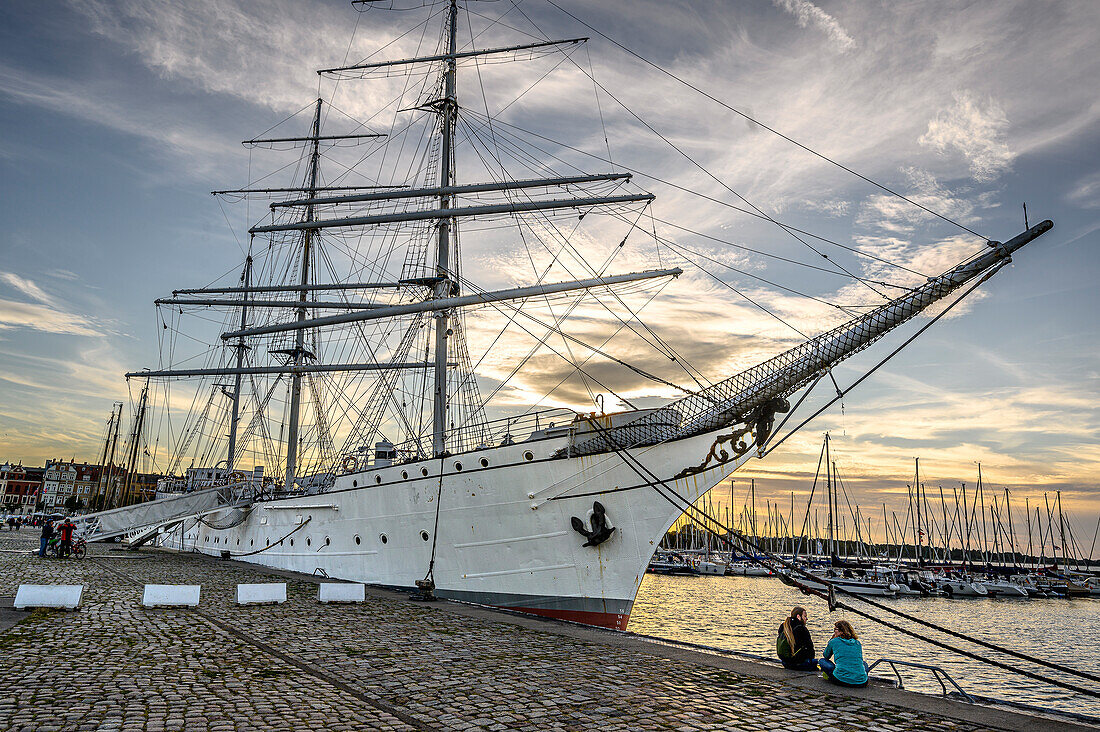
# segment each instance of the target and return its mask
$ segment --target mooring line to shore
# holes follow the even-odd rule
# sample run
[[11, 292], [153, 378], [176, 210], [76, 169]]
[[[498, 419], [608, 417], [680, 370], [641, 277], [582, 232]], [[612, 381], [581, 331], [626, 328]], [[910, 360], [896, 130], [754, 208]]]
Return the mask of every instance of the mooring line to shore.
[[[353, 686], [306, 662], [276, 648], [213, 616], [207, 612], [194, 607], [186, 609], [203, 619], [209, 624], [258, 649], [266, 654], [274, 657], [352, 696], [375, 709], [391, 716], [417, 730], [432, 732], [437, 729], [389, 704], [361, 691]], [[107, 565], [95, 558], [89, 557], [89, 561], [133, 584], [144, 586], [145, 583], [126, 573]]]
[[[826, 600], [831, 611], [837, 608], [845, 609], [871, 621], [954, 653], [1040, 682], [1067, 689], [1085, 695], [1100, 698], [1100, 691], [1084, 687], [1030, 671], [956, 647], [901, 626], [837, 600], [835, 596], [836, 592], [935, 630], [1019, 659], [1093, 681], [1100, 681], [1100, 676], [1022, 653], [948, 629], [886, 606], [837, 586], [827, 578], [813, 576], [806, 570], [766, 550], [740, 532], [726, 526], [683, 496], [626, 450], [619, 447], [607, 435], [607, 430], [592, 420], [588, 420], [589, 424], [606, 439], [615, 453], [641, 480], [648, 480], [652, 488], [663, 498], [698, 524], [706, 531], [728, 545], [731, 551], [737, 551], [733, 538], [742, 544], [741, 552], [747, 556], [743, 545], [748, 546], [771, 562], [828, 587], [828, 593], [807, 586], [787, 575], [805, 594], [816, 596]], [[754, 563], [773, 568], [755, 554], [748, 557]], [[704, 521], [700, 521], [692, 512], [702, 515]], [[720, 528], [725, 533], [718, 533], [713, 526]], [[962, 297], [975, 288], [976, 283]]]

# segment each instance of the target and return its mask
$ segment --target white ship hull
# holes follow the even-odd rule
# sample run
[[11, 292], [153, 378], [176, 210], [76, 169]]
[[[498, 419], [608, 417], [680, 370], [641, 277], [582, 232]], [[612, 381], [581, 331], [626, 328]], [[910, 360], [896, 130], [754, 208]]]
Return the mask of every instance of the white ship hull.
[[[233, 528], [216, 529], [218, 514], [191, 532], [195, 550], [284, 569], [385, 586], [412, 589], [427, 573], [435, 543], [434, 578], [437, 596], [624, 630], [645, 569], [660, 539], [682, 513], [682, 503], [669, 501], [614, 453], [554, 459], [550, 456], [569, 442], [566, 437], [491, 448], [449, 457], [380, 468], [340, 476], [335, 486], [323, 493], [256, 503], [244, 521]], [[700, 465], [718, 432], [629, 451], [685, 500], [693, 502], [748, 460], [748, 455], [681, 479], [671, 478], [688, 466]], [[589, 527], [593, 502], [599, 500], [615, 533], [597, 547], [582, 546], [587, 539], [571, 527], [571, 517], [580, 517]]]

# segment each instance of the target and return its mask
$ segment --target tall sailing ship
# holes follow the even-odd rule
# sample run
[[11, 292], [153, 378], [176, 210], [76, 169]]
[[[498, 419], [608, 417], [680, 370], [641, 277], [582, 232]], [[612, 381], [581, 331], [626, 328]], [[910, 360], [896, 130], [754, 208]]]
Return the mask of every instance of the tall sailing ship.
[[[252, 223], [244, 267], [208, 286], [181, 289], [158, 301], [167, 348], [163, 367], [126, 374], [146, 382], [142, 397], [180, 404], [176, 380], [199, 379], [193, 407], [173, 438], [172, 469], [215, 464], [222, 484], [84, 518], [89, 536], [173, 537], [202, 552], [279, 568], [397, 588], [624, 630], [636, 593], [659, 540], [684, 511], [753, 456], [762, 456], [796, 392], [804, 395], [836, 365], [930, 307], [999, 271], [1015, 251], [1053, 226], [1048, 220], [1004, 243], [992, 242], [957, 267], [907, 287], [835, 327], [735, 375], [709, 381], [639, 317], [684, 270], [669, 265], [621, 272], [620, 259], [650, 260], [627, 242], [653, 228], [650, 244], [678, 264], [672, 246], [645, 217], [655, 196], [637, 187], [628, 169], [588, 172], [568, 145], [522, 132], [483, 102], [460, 105], [460, 69], [476, 88], [490, 63], [551, 58], [584, 69], [572, 56], [586, 37], [475, 47], [476, 33], [460, 24], [460, 0], [425, 5], [428, 20], [415, 30], [439, 43], [432, 51], [397, 60], [372, 60], [319, 71], [326, 80], [398, 82], [399, 95], [377, 115], [335, 135], [326, 126], [349, 118], [321, 98], [307, 107], [312, 119], [306, 135], [275, 134], [247, 141], [253, 147], [293, 150], [296, 180], [282, 188], [264, 179], [216, 194], [226, 199], [268, 202], [262, 221]], [[588, 391], [618, 396], [624, 409], [579, 411], [561, 406], [519, 405], [509, 383], [523, 369], [559, 374], [539, 359], [559, 357]], [[527, 250], [536, 281], [504, 289], [479, 288], [461, 254], [474, 239], [495, 247], [506, 233]], [[221, 334], [214, 347], [182, 359], [173, 339], [189, 315], [212, 321]], [[624, 330], [681, 370], [686, 387], [609, 344]], [[653, 386], [661, 399], [631, 399], [608, 386], [611, 367]], [[600, 217], [623, 229], [602, 249], [581, 227]], [[332, 150], [355, 150], [347, 162], [333, 163]], [[609, 322], [607, 333], [592, 335], [595, 320]], [[593, 265], [582, 254], [596, 250], [606, 259]]]

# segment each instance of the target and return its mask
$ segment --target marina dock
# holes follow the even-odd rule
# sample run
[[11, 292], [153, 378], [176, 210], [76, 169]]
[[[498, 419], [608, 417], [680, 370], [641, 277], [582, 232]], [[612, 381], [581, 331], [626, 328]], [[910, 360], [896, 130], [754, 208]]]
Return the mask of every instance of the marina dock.
[[[820, 676], [786, 671], [778, 666], [656, 642], [631, 635], [504, 613], [452, 602], [416, 603], [403, 594], [368, 587], [363, 604], [319, 605], [316, 585], [324, 579], [193, 554], [93, 544], [87, 559], [40, 559], [30, 553], [37, 545], [37, 531], [0, 532], [0, 730], [118, 730], [127, 731], [316, 729], [575, 730], [939, 730], [1094, 729], [1057, 720], [902, 691], [882, 684], [851, 690], [828, 685]], [[83, 584], [84, 594], [79, 611], [16, 611], [10, 605], [19, 584]], [[144, 584], [199, 584], [202, 588], [200, 605], [192, 609], [146, 609], [140, 604]], [[277, 605], [239, 606], [234, 602], [237, 583], [287, 582], [287, 602]]]

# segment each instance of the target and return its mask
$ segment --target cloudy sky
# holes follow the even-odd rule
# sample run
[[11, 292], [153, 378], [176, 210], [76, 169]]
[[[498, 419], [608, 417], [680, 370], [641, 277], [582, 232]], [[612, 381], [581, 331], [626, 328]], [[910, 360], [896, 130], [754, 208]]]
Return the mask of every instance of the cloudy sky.
[[[1015, 501], [1060, 489], [1089, 543], [1100, 506], [1098, 295], [1100, 216], [1100, 54], [1094, 43], [1100, 8], [1095, 2], [890, 3], [790, 0], [726, 2], [557, 2], [576, 19], [545, 1], [474, 3], [465, 15], [479, 47], [527, 42], [535, 37], [593, 37], [572, 55], [482, 69], [471, 114], [488, 109], [508, 124], [577, 146], [576, 164], [595, 173], [613, 164], [642, 172], [634, 187], [658, 194], [647, 226], [683, 248], [639, 248], [616, 271], [668, 264], [679, 254], [703, 266], [665, 288], [646, 319], [708, 378], [719, 378], [796, 342], [794, 330], [754, 307], [740, 292], [811, 335], [841, 317], [831, 304], [872, 303], [876, 294], [844, 277], [748, 253], [735, 245], [908, 286], [920, 277], [811, 239], [820, 255], [777, 228], [729, 208], [753, 206], [795, 226], [930, 275], [979, 249], [983, 241], [762, 130], [731, 107], [988, 238], [1007, 239], [1023, 229], [1023, 201], [1032, 222], [1051, 217], [1057, 226], [910, 348], [763, 462], [752, 462], [732, 486], [735, 503], [752, 475], [763, 498], [806, 492], [824, 431], [830, 431], [840, 471], [860, 503], [901, 508], [914, 457], [920, 457], [927, 486], [973, 484], [979, 461], [989, 486], [1011, 488]], [[157, 363], [161, 332], [150, 302], [177, 287], [204, 284], [239, 270], [246, 228], [260, 219], [256, 210], [219, 206], [208, 191], [248, 184], [261, 164], [239, 144], [303, 108], [320, 93], [346, 114], [363, 121], [394, 99], [397, 80], [319, 82], [314, 70], [368, 57], [391, 58], [416, 54], [420, 36], [403, 34], [430, 11], [356, 13], [347, 2], [202, 0], [150, 3], [139, 0], [12, 0], [0, 6], [0, 195], [5, 224], [0, 240], [0, 458], [34, 463], [55, 455], [95, 460], [111, 403], [133, 395], [121, 373]], [[521, 252], [465, 237], [465, 274], [484, 288], [522, 284], [532, 271]], [[558, 382], [561, 366], [538, 362], [503, 395], [516, 401]], [[596, 226], [585, 243], [601, 262], [620, 237]], [[588, 30], [580, 19], [724, 104], [717, 103]], [[878, 352], [836, 370], [843, 387], [882, 356]], [[584, 389], [564, 387], [550, 402], [592, 409]], [[628, 398], [662, 396], [648, 384], [615, 382]], [[504, 375], [511, 355], [485, 362], [487, 382]], [[594, 338], [596, 313], [580, 310], [580, 335]], [[470, 342], [492, 337], [473, 320]]]

